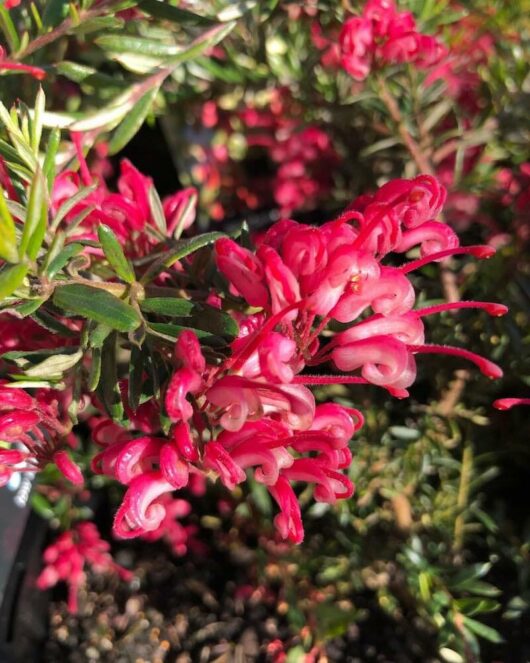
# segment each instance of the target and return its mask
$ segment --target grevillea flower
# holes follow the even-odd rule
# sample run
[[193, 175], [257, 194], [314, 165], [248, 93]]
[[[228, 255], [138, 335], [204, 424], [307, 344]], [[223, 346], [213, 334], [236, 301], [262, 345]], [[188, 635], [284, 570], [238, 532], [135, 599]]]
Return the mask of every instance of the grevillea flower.
[[120, 162], [120, 172], [117, 182], [118, 192], [111, 192], [102, 179], [90, 170], [84, 158], [82, 150], [82, 135], [72, 134], [81, 166], [79, 173], [65, 170], [56, 177], [51, 197], [51, 208], [56, 213], [61, 205], [74, 196], [82, 187], [95, 186], [96, 188], [72, 207], [65, 216], [62, 223], [66, 225], [76, 219], [77, 227], [71, 238], [78, 239], [97, 240], [97, 227], [103, 223], [113, 230], [128, 255], [134, 257], [144, 256], [150, 252], [153, 246], [160, 243], [190, 227], [195, 219], [197, 192], [192, 188], [185, 189], [171, 196], [164, 201], [163, 209], [168, 230], [162, 233], [156, 222], [151, 205], [153, 186], [152, 179], [142, 174], [126, 158]]
[[23, 390], [8, 387], [0, 383], [0, 440], [8, 446], [0, 449], [0, 486], [6, 484], [14, 472], [37, 472], [53, 462], [65, 478], [75, 485], [82, 485], [84, 481], [80, 468], [72, 459], [65, 447], [69, 446], [71, 441], [71, 423], [64, 421], [59, 404], [59, 395], [46, 393], [41, 390], [33, 397]]
[[133, 576], [131, 572], [114, 562], [109, 551], [111, 546], [102, 539], [95, 525], [89, 522], [79, 522], [71, 529], [60, 534], [54, 542], [46, 548], [43, 554], [44, 568], [37, 580], [36, 584], [41, 589], [46, 589], [54, 586], [61, 581], [65, 582], [68, 586], [68, 610], [74, 614], [78, 612], [78, 597], [79, 591], [86, 581], [85, 567], [88, 565], [97, 574], [116, 573], [125, 581], [129, 581]]
[[373, 68], [379, 68], [387, 64], [412, 63], [421, 68], [427, 68], [437, 64], [446, 53], [446, 49], [435, 37], [417, 32], [415, 19], [410, 12], [399, 12], [393, 0], [367, 0], [361, 16], [348, 19], [343, 26], [339, 39], [342, 67], [355, 79], [361, 81], [365, 79]]
[[524, 405], [530, 405], [530, 398], [502, 398], [494, 401], [493, 405], [496, 409], [501, 410], [508, 410], [514, 407]]
[[[417, 355], [436, 352], [473, 361], [489, 378], [502, 375], [496, 364], [465, 349], [426, 344], [425, 318], [450, 310], [477, 308], [495, 316], [506, 313], [504, 305], [486, 302], [460, 302], [415, 309], [415, 292], [409, 276], [412, 271], [452, 255], [466, 254], [485, 259], [495, 252], [489, 247], [459, 247], [458, 238], [448, 226], [436, 220], [445, 199], [445, 191], [435, 178], [423, 175], [411, 180], [396, 180], [354, 202], [338, 219], [313, 227], [283, 219], [259, 238], [256, 250], [241, 247], [231, 238], [217, 240], [214, 255], [218, 268], [228, 282], [228, 301], [240, 300], [234, 315], [239, 325], [239, 336], [231, 343], [229, 356], [217, 359], [203, 352], [199, 340], [191, 330], [183, 331], [177, 339], [171, 361], [171, 373], [164, 389], [166, 435], [153, 417], [147, 431], [139, 431], [132, 412], [130, 432], [103, 421], [94, 428], [94, 438], [103, 448], [93, 461], [94, 470], [114, 477], [128, 488], [113, 525], [115, 534], [125, 538], [159, 531], [168, 520], [169, 493], [188, 487], [193, 478], [207, 475], [217, 478], [229, 490], [245, 482], [249, 474], [266, 487], [280, 508], [275, 523], [280, 536], [299, 543], [303, 537], [302, 515], [297, 496], [297, 484], [311, 484], [315, 500], [331, 503], [351, 496], [355, 487], [344, 472], [352, 460], [349, 441], [363, 424], [361, 413], [334, 403], [317, 404], [308, 385], [338, 383], [377, 385], [402, 398], [415, 380]], [[407, 263], [395, 256], [418, 248], [420, 257]], [[309, 372], [324, 364], [338, 370], [329, 376]], [[228, 309], [227, 300], [217, 294], [214, 302], [217, 309]], [[394, 265], [384, 264], [392, 252]]]

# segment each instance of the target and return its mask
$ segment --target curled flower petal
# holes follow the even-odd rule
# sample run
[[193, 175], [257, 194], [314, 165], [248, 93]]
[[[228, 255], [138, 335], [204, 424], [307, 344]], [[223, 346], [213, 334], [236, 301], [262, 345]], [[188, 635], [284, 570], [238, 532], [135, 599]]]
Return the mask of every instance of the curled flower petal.
[[53, 457], [53, 461], [57, 466], [61, 473], [71, 482], [76, 485], [84, 485], [84, 477], [78, 465], [72, 460], [67, 452], [63, 450], [55, 453]]

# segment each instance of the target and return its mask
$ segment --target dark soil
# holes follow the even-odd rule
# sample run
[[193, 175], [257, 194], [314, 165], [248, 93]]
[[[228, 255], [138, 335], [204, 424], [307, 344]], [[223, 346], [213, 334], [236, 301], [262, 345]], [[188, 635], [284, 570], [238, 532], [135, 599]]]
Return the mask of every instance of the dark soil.
[[[303, 662], [304, 628], [295, 629], [289, 619], [290, 607], [281, 596], [281, 578], [271, 581], [268, 587], [258, 586], [255, 580], [255, 555], [248, 549], [216, 552], [207, 558], [190, 555], [181, 559], [173, 557], [163, 544], [134, 544], [115, 553], [117, 561], [136, 570], [136, 578], [131, 584], [89, 573], [87, 590], [80, 595], [80, 612], [78, 616], [69, 615], [61, 591], [57, 591], [50, 606], [50, 634], [44, 650], [43, 661], [47, 663], [101, 661], [107, 663], [247, 663], [274, 660], [269, 643], [279, 638], [286, 646], [286, 651], [298, 647], [288, 658], [289, 663]], [[309, 661], [357, 663], [376, 661], [382, 663], [427, 663], [434, 660], [430, 638], [417, 630], [413, 623], [396, 623], [376, 606], [374, 596], [364, 595], [355, 598], [356, 605], [366, 617], [350, 625], [342, 635], [328, 641], [324, 650]]]

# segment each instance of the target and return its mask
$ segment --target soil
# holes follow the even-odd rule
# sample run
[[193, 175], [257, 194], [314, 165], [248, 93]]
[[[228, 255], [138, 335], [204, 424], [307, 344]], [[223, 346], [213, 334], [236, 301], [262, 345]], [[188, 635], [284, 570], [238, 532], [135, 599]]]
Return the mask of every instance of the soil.
[[[49, 619], [50, 631], [43, 655], [44, 663], [83, 663], [97, 661], [108, 663], [243, 663], [274, 661], [274, 640], [281, 640], [291, 652], [287, 663], [303, 663], [304, 628], [294, 629], [288, 618], [289, 607], [280, 595], [280, 586], [256, 587], [254, 556], [251, 550], [217, 551], [207, 557], [189, 555], [183, 558], [174, 558], [164, 544], [135, 543], [115, 552], [117, 562], [136, 570], [136, 578], [129, 584], [112, 577], [102, 577], [89, 572], [86, 590], [80, 594], [80, 613], [76, 616], [67, 613], [63, 589], [57, 590], [50, 605]], [[366, 662], [391, 663], [427, 663], [434, 660], [431, 642], [425, 633], [418, 633], [413, 623], [396, 623], [377, 607], [374, 596], [368, 594], [354, 597], [364, 618], [349, 625], [344, 634], [331, 640], [308, 661], [356, 663]]]

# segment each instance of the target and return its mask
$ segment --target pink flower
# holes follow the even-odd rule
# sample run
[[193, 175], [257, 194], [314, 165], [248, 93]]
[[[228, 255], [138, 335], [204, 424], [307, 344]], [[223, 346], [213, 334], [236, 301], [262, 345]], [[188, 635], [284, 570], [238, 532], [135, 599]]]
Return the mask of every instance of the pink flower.
[[260, 260], [249, 251], [236, 244], [233, 240], [225, 239], [220, 239], [215, 244], [216, 261], [219, 269], [235, 288], [247, 301], [250, 305], [263, 307], [268, 303], [268, 292], [263, 282], [264, 278], [264, 270]]
[[196, 189], [189, 187], [165, 198], [163, 202], [163, 209], [167, 222], [169, 235], [178, 235], [184, 230], [189, 228], [194, 222], [196, 213], [197, 199], [198, 195]]
[[45, 566], [38, 578], [36, 584], [41, 589], [46, 589], [55, 585], [62, 580], [68, 584], [68, 610], [74, 614], [78, 612], [78, 596], [79, 590], [86, 581], [85, 566], [90, 566], [95, 573], [101, 574], [116, 573], [125, 581], [129, 581], [132, 577], [132, 573], [114, 562], [109, 551], [111, 547], [106, 541], [102, 540], [95, 525], [89, 522], [79, 522], [71, 529], [59, 535], [53, 544], [47, 547], [43, 555]]
[[372, 21], [366, 18], [354, 17], [345, 22], [341, 32], [339, 40], [341, 53], [341, 62], [344, 69], [355, 79], [361, 81], [365, 79], [370, 71], [373, 54], [373, 47], [374, 43]]
[[[240, 331], [226, 354], [203, 350], [193, 331], [182, 331], [174, 347], [172, 372], [163, 388], [167, 417], [155, 425], [161, 409], [154, 407], [147, 427], [150, 431], [138, 438], [134, 433], [145, 421], [131, 418], [130, 431], [117, 431], [114, 424], [99, 422], [94, 429], [95, 440], [104, 447], [93, 463], [95, 470], [114, 477], [128, 488], [115, 519], [116, 535], [126, 538], [160, 530], [169, 517], [165, 508], [171, 492], [195, 485], [198, 478], [217, 477], [229, 491], [246, 480], [248, 473], [265, 486], [281, 510], [274, 522], [282, 537], [298, 542], [303, 538], [301, 511], [293, 486], [299, 483], [314, 484], [314, 499], [331, 503], [350, 497], [355, 489], [345, 473], [353, 458], [348, 442], [364, 423], [360, 412], [330, 403], [317, 406], [308, 385], [344, 383], [354, 385], [370, 383], [386, 389], [394, 396], [404, 397], [415, 379], [417, 355], [437, 353], [471, 361], [489, 378], [503, 374], [497, 365], [465, 349], [425, 343], [424, 317], [449, 311], [476, 307], [492, 315], [504, 315], [507, 307], [490, 302], [461, 302], [414, 309], [415, 293], [409, 273], [455, 254], [489, 258], [494, 251], [488, 246], [460, 247], [455, 233], [446, 225], [436, 220], [445, 199], [445, 189], [431, 176], [420, 176], [412, 180], [398, 180], [355, 202], [337, 219], [314, 228], [288, 220], [281, 221], [259, 237], [256, 251], [241, 247], [231, 239], [217, 240], [214, 253], [219, 270], [228, 281], [227, 292], [214, 293], [216, 310], [232, 312]], [[385, 264], [387, 255], [406, 252], [415, 246], [420, 248], [420, 257], [408, 263], [393, 257], [396, 267]], [[331, 364], [338, 371], [331, 375], [311, 374], [311, 368]], [[331, 319], [348, 326], [339, 330], [328, 324]], [[311, 154], [313, 142], [299, 150]]]

